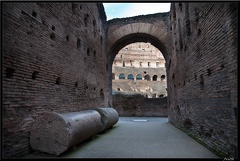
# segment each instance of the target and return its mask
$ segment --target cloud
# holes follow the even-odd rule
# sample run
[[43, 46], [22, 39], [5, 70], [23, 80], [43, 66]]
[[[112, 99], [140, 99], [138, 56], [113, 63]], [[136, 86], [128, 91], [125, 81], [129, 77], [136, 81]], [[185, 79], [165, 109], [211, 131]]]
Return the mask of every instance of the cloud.
[[164, 12], [169, 12], [170, 10], [170, 3], [103, 3], [105, 10], [107, 18], [107, 20], [115, 18], [131, 17], [133, 16], [150, 14]]

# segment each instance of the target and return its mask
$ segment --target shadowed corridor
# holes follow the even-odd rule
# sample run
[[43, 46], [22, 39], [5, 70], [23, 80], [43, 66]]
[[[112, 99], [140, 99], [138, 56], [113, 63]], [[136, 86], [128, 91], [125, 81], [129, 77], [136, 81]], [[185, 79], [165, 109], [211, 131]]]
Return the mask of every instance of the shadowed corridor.
[[118, 122], [110, 129], [103, 133], [96, 135], [92, 138], [84, 142], [79, 144], [73, 148], [71, 148], [59, 157], [44, 153], [36, 152], [26, 156], [23, 158], [92, 158], [220, 158], [209, 150], [190, 137], [186, 134], [168, 122], [168, 117], [120, 117]]

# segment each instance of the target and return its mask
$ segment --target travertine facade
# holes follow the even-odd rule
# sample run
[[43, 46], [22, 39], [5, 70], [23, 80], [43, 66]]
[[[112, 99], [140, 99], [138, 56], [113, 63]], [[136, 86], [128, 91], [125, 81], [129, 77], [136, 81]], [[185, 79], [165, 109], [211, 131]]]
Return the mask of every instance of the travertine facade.
[[113, 62], [112, 71], [112, 80], [113, 92], [118, 91], [122, 91], [127, 94], [128, 93], [137, 93], [142, 94], [149, 98], [163, 97], [167, 95], [166, 88], [167, 87], [166, 82], [166, 76], [165, 61], [163, 56], [161, 52], [155, 47], [148, 43], [137, 42], [126, 46], [119, 51], [115, 58]]
[[[113, 99], [112, 104], [114, 108], [118, 111], [120, 116], [168, 116], [167, 108], [167, 90], [166, 75], [165, 60], [161, 52], [155, 47], [149, 43], [137, 42], [128, 45], [121, 49], [114, 59], [112, 67], [112, 89]], [[153, 99], [145, 99], [147, 98], [155, 98]]]
[[238, 157], [237, 132], [238, 109], [237, 100], [237, 14], [238, 4], [233, 2], [217, 3], [172, 3], [170, 12], [119, 19], [114, 19], [107, 22], [102, 3], [27, 3], [20, 3], [2, 2], [2, 68], [2, 95], [2, 154], [4, 158], [19, 157], [32, 152], [29, 142], [29, 135], [31, 126], [37, 118], [45, 111], [53, 111], [59, 113], [84, 110], [104, 106], [112, 106], [112, 67], [115, 56], [124, 46], [137, 42], [149, 42], [162, 52], [166, 62], [167, 102], [168, 115], [170, 122], [201, 142], [205, 146], [214, 151], [223, 158]]

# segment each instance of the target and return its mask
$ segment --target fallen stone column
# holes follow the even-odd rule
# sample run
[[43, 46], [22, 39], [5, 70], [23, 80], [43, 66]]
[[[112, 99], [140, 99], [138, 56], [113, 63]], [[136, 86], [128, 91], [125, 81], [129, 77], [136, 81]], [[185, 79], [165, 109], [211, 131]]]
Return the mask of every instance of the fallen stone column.
[[104, 107], [100, 108], [96, 108], [95, 110], [99, 112], [101, 116], [102, 127], [101, 132], [106, 130], [110, 128], [118, 122], [119, 118], [118, 112], [113, 108], [109, 107]]
[[87, 139], [100, 132], [102, 128], [101, 119], [101, 115], [97, 111], [93, 110], [85, 110], [87, 111], [73, 112], [60, 114], [53, 112], [48, 112], [43, 115], [37, 119], [31, 131], [30, 138], [30, 142], [32, 149], [37, 151], [49, 153], [58, 156], [64, 152], [71, 147], [82, 142]]

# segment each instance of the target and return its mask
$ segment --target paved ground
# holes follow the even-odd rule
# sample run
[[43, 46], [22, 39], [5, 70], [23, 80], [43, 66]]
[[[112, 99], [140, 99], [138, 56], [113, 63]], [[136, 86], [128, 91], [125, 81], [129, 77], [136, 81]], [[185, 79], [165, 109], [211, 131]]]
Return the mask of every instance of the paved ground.
[[[214, 154], [206, 148], [200, 144], [183, 132], [168, 122], [168, 118], [164, 117], [120, 117], [118, 122], [113, 128], [108, 130], [104, 133], [96, 135], [94, 138], [86, 141], [73, 148], [70, 149], [58, 158], [220, 158]], [[23, 158], [57, 158], [53, 156], [48, 154], [35, 152]]]

